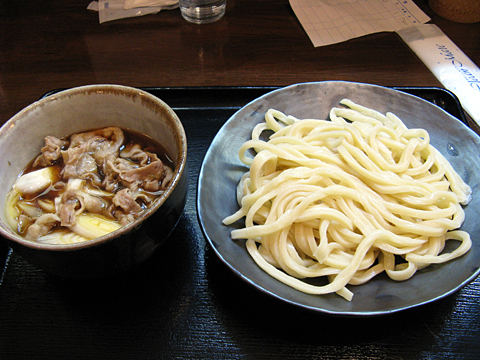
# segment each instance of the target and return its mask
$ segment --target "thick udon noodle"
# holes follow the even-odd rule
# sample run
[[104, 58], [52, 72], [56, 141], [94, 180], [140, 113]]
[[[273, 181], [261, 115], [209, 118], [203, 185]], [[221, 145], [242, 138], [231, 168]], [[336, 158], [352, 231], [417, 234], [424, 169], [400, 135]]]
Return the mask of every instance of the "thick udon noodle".
[[[392, 279], [398, 281], [409, 279], [418, 270], [435, 263], [442, 263], [461, 256], [471, 248], [471, 240], [467, 232], [458, 229], [464, 221], [464, 212], [461, 205], [470, 202], [471, 190], [442, 155], [430, 144], [428, 131], [421, 129], [408, 129], [398, 117], [390, 113], [385, 115], [344, 99], [341, 103], [349, 108], [332, 108], [329, 120], [297, 119], [272, 109], [265, 114], [265, 122], [257, 125], [252, 132], [252, 139], [244, 143], [239, 152], [240, 160], [251, 169], [242, 177], [238, 188], [237, 199], [241, 207], [236, 213], [224, 219], [224, 224], [231, 224], [245, 217], [245, 227], [231, 231], [232, 239], [246, 239], [247, 250], [258, 265], [271, 276], [300, 291], [312, 294], [336, 293], [348, 300], [352, 299], [353, 293], [345, 286], [365, 283], [383, 271]], [[325, 277], [328, 281], [325, 285], [312, 285], [300, 279]], [[460, 244], [453, 251], [443, 253], [446, 240], [457, 240]], [[261, 140], [263, 131], [273, 132], [268, 141]], [[249, 148], [255, 151], [253, 159], [247, 155]]]

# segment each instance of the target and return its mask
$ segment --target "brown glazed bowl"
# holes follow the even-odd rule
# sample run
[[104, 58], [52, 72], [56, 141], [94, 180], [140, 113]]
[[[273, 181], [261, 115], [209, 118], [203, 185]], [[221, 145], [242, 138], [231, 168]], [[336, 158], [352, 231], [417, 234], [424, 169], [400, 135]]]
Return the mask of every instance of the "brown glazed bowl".
[[[84, 278], [104, 276], [124, 271], [145, 261], [168, 237], [179, 221], [185, 205], [188, 185], [187, 152], [187, 140], [182, 124], [172, 109], [161, 100], [139, 89], [116, 85], [89, 85], [62, 91], [44, 98], [26, 107], [4, 124], [0, 132], [0, 234], [11, 248], [33, 264], [49, 272], [63, 277]], [[145, 134], [153, 138], [161, 144], [174, 164], [174, 178], [165, 192], [157, 199], [152, 207], [147, 210], [135, 221], [107, 235], [85, 242], [67, 245], [48, 245], [26, 240], [10, 229], [5, 218], [5, 205], [6, 197], [19, 173], [39, 154], [46, 135], [60, 137], [108, 126], [116, 126]]]

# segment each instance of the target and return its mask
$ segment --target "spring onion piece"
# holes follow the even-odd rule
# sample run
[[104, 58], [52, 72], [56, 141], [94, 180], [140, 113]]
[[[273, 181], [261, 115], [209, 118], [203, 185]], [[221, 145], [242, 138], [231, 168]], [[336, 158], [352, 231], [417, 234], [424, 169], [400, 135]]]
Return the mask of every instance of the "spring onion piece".
[[32, 205], [24, 201], [19, 201], [17, 204], [20, 209], [27, 215], [31, 218], [36, 218], [40, 217], [43, 213], [43, 211], [35, 206]]
[[66, 190], [78, 190], [82, 189], [85, 183], [85, 180], [82, 179], [72, 178], [70, 180], [69, 178], [67, 185]]
[[40, 237], [36, 241], [40, 243], [51, 244], [70, 244], [82, 242], [89, 240], [75, 233], [71, 232], [67, 230], [58, 230]]
[[23, 175], [18, 178], [17, 179], [13, 187], [17, 192], [24, 195], [27, 194], [39, 194], [53, 184], [56, 179], [55, 171], [53, 167], [47, 167]]
[[92, 196], [103, 197], [101, 198], [108, 197], [112, 197], [116, 194], [115, 193], [106, 191], [96, 188], [86, 187], [88, 188], [83, 189], [83, 191]]
[[76, 224], [68, 228], [75, 233], [88, 239], [92, 239], [100, 237], [116, 230], [122, 226], [118, 222], [109, 219], [104, 216], [96, 214], [88, 213], [84, 213], [76, 217]]
[[90, 195], [100, 197], [112, 197], [116, 194], [115, 193], [107, 191], [105, 191], [96, 187], [91, 184], [89, 184], [85, 181], [86, 180], [73, 178], [74, 179], [69, 179], [67, 185], [66, 190], [80, 190]]
[[55, 205], [54, 201], [50, 200], [38, 199], [37, 202], [38, 205], [44, 212], [49, 213], [55, 213]]
[[8, 193], [6, 200], [5, 213], [5, 217], [7, 222], [11, 229], [17, 229], [18, 227], [18, 223], [17, 219], [20, 214], [20, 212], [16, 206], [17, 201], [20, 197], [20, 195], [17, 191], [13, 190]]

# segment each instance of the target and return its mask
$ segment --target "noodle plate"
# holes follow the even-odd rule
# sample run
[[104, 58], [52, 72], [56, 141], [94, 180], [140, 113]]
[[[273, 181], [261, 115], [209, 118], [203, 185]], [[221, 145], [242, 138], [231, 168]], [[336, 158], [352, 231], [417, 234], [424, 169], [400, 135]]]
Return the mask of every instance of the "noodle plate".
[[[298, 119], [273, 109], [268, 110], [263, 123], [257, 125], [252, 132], [252, 139], [244, 143], [239, 150], [240, 160], [250, 168], [238, 184], [237, 199], [241, 209], [222, 221], [226, 226], [244, 217], [245, 227], [231, 231], [232, 239], [246, 239], [247, 250], [257, 264], [271, 276], [300, 291], [312, 294], [336, 293], [350, 301], [354, 294], [345, 286], [363, 284], [384, 271], [394, 281], [408, 280], [418, 270], [435, 263], [443, 263], [461, 256], [471, 248], [470, 235], [459, 229], [464, 220], [463, 207], [471, 200], [471, 190], [442, 155], [431, 145], [428, 131], [421, 129], [408, 129], [400, 119], [390, 112], [385, 115], [345, 99], [340, 102], [345, 106], [331, 109], [330, 120]], [[325, 277], [329, 282], [325, 285], [311, 285], [301, 279]], [[447, 240], [455, 240], [460, 244], [451, 252], [443, 252]], [[267, 141], [262, 138], [266, 131], [271, 133]], [[255, 157], [248, 156], [248, 149], [254, 150]]]

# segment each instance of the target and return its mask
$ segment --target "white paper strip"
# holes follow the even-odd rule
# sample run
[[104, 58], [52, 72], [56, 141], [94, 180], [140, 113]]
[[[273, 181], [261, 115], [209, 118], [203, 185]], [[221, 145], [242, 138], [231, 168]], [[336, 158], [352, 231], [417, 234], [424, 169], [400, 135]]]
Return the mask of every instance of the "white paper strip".
[[405, 42], [416, 54], [442, 84], [447, 89], [456, 95], [465, 111], [480, 125], [480, 70], [476, 64], [470, 59], [434, 24], [425, 24], [404, 29], [397, 32]]

